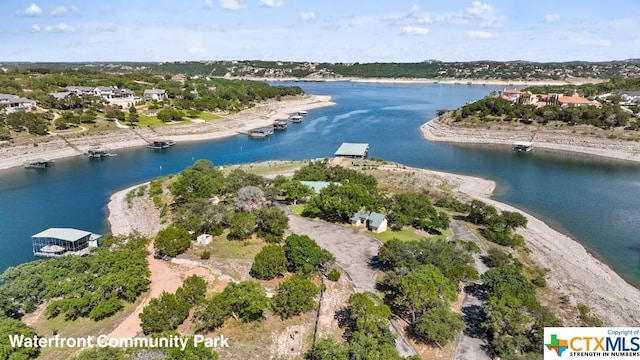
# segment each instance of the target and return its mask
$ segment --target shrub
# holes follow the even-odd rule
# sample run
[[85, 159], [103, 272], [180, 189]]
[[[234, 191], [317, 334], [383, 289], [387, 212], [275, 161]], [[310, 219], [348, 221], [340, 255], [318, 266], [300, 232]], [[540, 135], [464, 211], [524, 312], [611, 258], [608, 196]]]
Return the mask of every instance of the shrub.
[[200, 259], [205, 260], [209, 259], [211, 256], [211, 252], [207, 250], [206, 250], [202, 252], [200, 256]]
[[287, 264], [288, 264], [284, 249], [278, 245], [267, 245], [256, 255], [250, 271], [251, 275], [259, 279], [263, 279], [267, 280], [272, 279], [285, 273], [287, 268]]
[[162, 230], [157, 235], [154, 246], [159, 255], [174, 257], [186, 251], [191, 246], [191, 235], [185, 228], [169, 227]]
[[340, 271], [334, 268], [329, 273], [327, 277], [330, 281], [332, 281], [336, 282], [340, 279], [341, 275]]

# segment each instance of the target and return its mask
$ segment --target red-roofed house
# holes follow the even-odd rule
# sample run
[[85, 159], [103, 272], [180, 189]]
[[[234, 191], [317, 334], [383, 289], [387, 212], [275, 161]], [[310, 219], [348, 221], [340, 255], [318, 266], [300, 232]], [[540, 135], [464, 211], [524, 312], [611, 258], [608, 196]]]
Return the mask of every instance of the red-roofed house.
[[503, 95], [509, 98], [509, 100], [513, 101], [517, 101], [520, 97], [522, 93], [519, 90], [515, 89], [507, 89], [505, 88], [503, 92]]
[[592, 105], [597, 107], [601, 107], [601, 104], [597, 101], [592, 101], [587, 99], [580, 96], [575, 92], [573, 96], [559, 96], [557, 100], [561, 106], [567, 106], [571, 105], [576, 106], [583, 106]]
[[172, 81], [183, 82], [186, 80], [186, 76], [183, 74], [175, 74], [177, 75], [173, 75], [171, 78]]

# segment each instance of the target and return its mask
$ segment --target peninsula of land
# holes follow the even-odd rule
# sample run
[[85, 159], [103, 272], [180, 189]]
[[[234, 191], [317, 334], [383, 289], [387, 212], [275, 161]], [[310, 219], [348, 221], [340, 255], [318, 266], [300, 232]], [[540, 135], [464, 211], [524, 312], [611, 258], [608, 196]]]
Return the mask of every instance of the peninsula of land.
[[92, 135], [86, 135], [81, 132], [59, 136], [55, 133], [48, 135], [34, 143], [15, 145], [6, 145], [0, 148], [0, 170], [20, 166], [25, 162], [39, 158], [56, 159], [84, 154], [88, 149], [98, 144], [111, 150], [147, 145], [146, 139], [168, 139], [180, 142], [217, 139], [246, 133], [251, 129], [271, 125], [275, 120], [288, 118], [290, 114], [332, 105], [331, 96], [305, 95], [275, 100], [265, 101], [257, 104], [253, 107], [218, 119], [205, 121], [197, 121], [187, 124], [180, 124], [132, 129], [125, 126], [98, 134]]
[[467, 127], [451, 121], [444, 115], [433, 119], [423, 124], [420, 129], [424, 138], [431, 141], [473, 144], [490, 144], [510, 146], [517, 141], [533, 141], [534, 148], [539, 148], [580, 153], [629, 161], [640, 162], [640, 142], [632, 140], [624, 140], [607, 135], [601, 130], [586, 126], [576, 126], [570, 129], [557, 129], [526, 125], [508, 125], [486, 126], [482, 128], [474, 127]]
[[[583, 246], [569, 237], [560, 233], [532, 215], [506, 204], [490, 199], [496, 186], [494, 181], [474, 177], [389, 164], [377, 168], [390, 176], [411, 176], [414, 182], [422, 183], [428, 186], [447, 185], [457, 197], [468, 200], [477, 199], [494, 206], [503, 211], [517, 211], [528, 219], [527, 227], [517, 231], [525, 240], [531, 252], [529, 256], [539, 268], [548, 269], [546, 276], [548, 288], [554, 292], [566, 295], [571, 305], [586, 304], [607, 326], [640, 326], [640, 320], [637, 316], [637, 310], [640, 305], [640, 290], [629, 284], [606, 265], [587, 252]], [[112, 195], [108, 206], [109, 212], [108, 220], [113, 233], [124, 234], [135, 231], [151, 236], [162, 227], [157, 209], [149, 202], [134, 201], [134, 207], [127, 206], [126, 195], [133, 190], [135, 186], [120, 191]], [[158, 287], [172, 280], [175, 275], [170, 272], [160, 272], [156, 259], [150, 266], [153, 290], [155, 282]], [[268, 167], [272, 165], [277, 169], [279, 161], [262, 164]], [[169, 276], [164, 281], [162, 276]]]

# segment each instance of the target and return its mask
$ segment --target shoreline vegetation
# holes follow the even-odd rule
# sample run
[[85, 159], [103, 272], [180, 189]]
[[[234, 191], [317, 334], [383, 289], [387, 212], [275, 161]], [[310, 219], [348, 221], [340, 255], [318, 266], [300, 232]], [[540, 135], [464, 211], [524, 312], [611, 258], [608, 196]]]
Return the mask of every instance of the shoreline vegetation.
[[[475, 177], [401, 166], [384, 166], [384, 170], [391, 172], [415, 172], [437, 180], [450, 186], [455, 194], [464, 198], [481, 200], [503, 211], [517, 211], [528, 219], [527, 227], [519, 229], [517, 233], [523, 236], [527, 245], [531, 251], [529, 257], [541, 268], [550, 270], [547, 274], [547, 287], [553, 290], [567, 295], [570, 305], [587, 304], [593, 313], [602, 319], [605, 325], [616, 326], [640, 326], [640, 320], [634, 315], [640, 305], [640, 290], [629, 284], [609, 267], [590, 254], [581, 244], [567, 236], [560, 233], [532, 215], [506, 204], [491, 199], [495, 186], [495, 182]], [[108, 206], [109, 210], [108, 221], [114, 233], [125, 233], [136, 230], [149, 234], [150, 229], [160, 225], [151, 222], [159, 222], [158, 210], [148, 204], [141, 206], [134, 205], [131, 209], [126, 202], [126, 196], [135, 186], [119, 191], [112, 195]], [[157, 278], [158, 283], [162, 283], [161, 278]]]
[[606, 135], [604, 131], [588, 126], [576, 126], [571, 129], [558, 129], [540, 128], [536, 126], [512, 126], [508, 125], [488, 126], [482, 129], [451, 124], [446, 114], [428, 121], [419, 128], [425, 140], [441, 142], [475, 144], [507, 145], [511, 146], [515, 141], [528, 141], [535, 136], [533, 141], [534, 147], [559, 151], [566, 151], [636, 162], [640, 162], [640, 141], [616, 139]]
[[[287, 119], [290, 114], [300, 111], [335, 105], [330, 101], [332, 96], [308, 95], [298, 97], [285, 99], [278, 101], [272, 100], [256, 104], [256, 106], [216, 120], [158, 127], [136, 128], [135, 132], [130, 129], [119, 129], [105, 132], [101, 134], [75, 137], [67, 136], [63, 139], [53, 134], [36, 143], [0, 147], [0, 170], [21, 166], [26, 161], [44, 157], [48, 159], [57, 159], [74, 156], [81, 155], [91, 147], [98, 144], [112, 150], [141, 146], [145, 146], [146, 142], [140, 135], [147, 139], [152, 138], [167, 138], [171, 140], [180, 142], [218, 139], [245, 133], [251, 129], [271, 125], [275, 119]], [[67, 142], [73, 143], [73, 148]]]

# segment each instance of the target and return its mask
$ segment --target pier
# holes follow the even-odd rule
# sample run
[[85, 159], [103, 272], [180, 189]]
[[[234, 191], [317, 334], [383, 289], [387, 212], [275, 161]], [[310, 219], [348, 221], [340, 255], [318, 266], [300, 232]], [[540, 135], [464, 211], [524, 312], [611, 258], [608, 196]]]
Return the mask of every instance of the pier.
[[42, 158], [40, 159], [36, 159], [28, 161], [24, 163], [24, 168], [43, 169], [51, 167], [56, 163], [54, 162], [56, 161]]
[[274, 133], [274, 129], [273, 125], [268, 127], [264, 127], [253, 129], [249, 131], [248, 136], [251, 138], [265, 138], [270, 136]]

